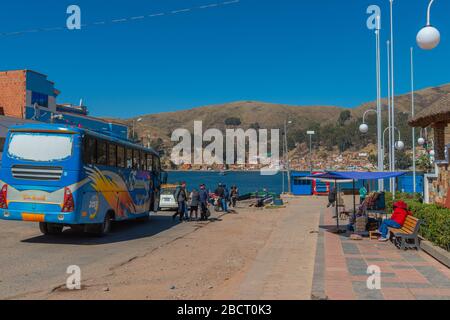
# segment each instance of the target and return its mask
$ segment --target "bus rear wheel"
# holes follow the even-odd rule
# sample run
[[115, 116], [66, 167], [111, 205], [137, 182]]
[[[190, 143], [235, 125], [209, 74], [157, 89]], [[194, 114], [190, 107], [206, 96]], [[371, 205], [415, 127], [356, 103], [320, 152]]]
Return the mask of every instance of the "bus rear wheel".
[[87, 226], [87, 232], [97, 236], [104, 236], [110, 233], [111, 229], [113, 216], [111, 213], [107, 213], [105, 216], [103, 223], [90, 225]]
[[40, 231], [45, 235], [54, 235], [61, 234], [63, 230], [63, 226], [62, 225], [40, 222], [39, 225]]

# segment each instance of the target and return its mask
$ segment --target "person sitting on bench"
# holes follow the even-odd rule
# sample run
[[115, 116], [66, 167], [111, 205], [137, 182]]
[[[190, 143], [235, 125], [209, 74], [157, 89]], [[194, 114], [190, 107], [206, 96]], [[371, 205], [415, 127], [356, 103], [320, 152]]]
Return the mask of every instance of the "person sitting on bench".
[[381, 236], [378, 241], [385, 242], [389, 240], [388, 235], [389, 230], [388, 229], [389, 227], [393, 228], [398, 229], [402, 228], [407, 216], [412, 214], [407, 209], [407, 204], [403, 201], [399, 201], [393, 204], [393, 213], [390, 219], [385, 219], [382, 223], [379, 230]]

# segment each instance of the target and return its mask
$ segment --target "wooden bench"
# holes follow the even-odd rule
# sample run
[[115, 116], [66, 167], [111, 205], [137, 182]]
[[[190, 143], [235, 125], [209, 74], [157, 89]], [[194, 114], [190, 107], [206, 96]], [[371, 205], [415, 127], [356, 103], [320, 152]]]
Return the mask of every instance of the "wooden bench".
[[421, 222], [421, 220], [410, 215], [408, 215], [402, 228], [398, 229], [393, 228], [389, 228], [390, 238], [397, 247], [402, 250], [411, 249], [415, 248], [415, 249], [419, 250], [420, 246], [418, 238], [418, 234]]

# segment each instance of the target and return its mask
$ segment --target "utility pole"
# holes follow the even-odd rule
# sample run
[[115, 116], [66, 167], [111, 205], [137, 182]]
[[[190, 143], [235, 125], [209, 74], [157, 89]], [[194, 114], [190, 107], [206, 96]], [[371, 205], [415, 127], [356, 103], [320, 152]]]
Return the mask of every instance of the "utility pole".
[[315, 131], [307, 131], [307, 133], [309, 136], [309, 143], [310, 155], [309, 159], [310, 157], [310, 169], [311, 175], [313, 171], [312, 156], [312, 137], [315, 133]]
[[286, 120], [285, 119], [284, 126], [284, 143], [286, 152], [285, 153], [285, 159], [287, 171], [288, 194], [292, 193], [291, 192], [291, 175], [290, 168], [289, 153], [287, 135], [287, 126], [293, 122]]

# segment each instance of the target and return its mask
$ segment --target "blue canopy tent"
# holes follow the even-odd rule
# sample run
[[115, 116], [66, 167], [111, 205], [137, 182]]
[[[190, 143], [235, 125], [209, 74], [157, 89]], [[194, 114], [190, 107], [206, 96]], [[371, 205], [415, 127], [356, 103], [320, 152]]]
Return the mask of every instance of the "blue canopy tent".
[[[353, 189], [355, 189], [355, 181], [360, 180], [378, 180], [392, 178], [396, 178], [402, 176], [406, 174], [406, 172], [331, 172], [331, 171], [323, 174], [319, 174], [308, 176], [307, 179], [310, 179], [326, 181], [334, 181], [336, 188], [336, 194], [338, 194], [338, 189], [337, 191], [339, 181], [346, 181], [351, 180], [353, 183]], [[339, 218], [338, 205], [335, 206], [336, 211], [337, 227], [336, 232], [340, 233], [344, 231], [340, 230], [339, 222]], [[354, 212], [356, 212], [356, 201], [354, 191], [353, 193], [353, 202]]]

